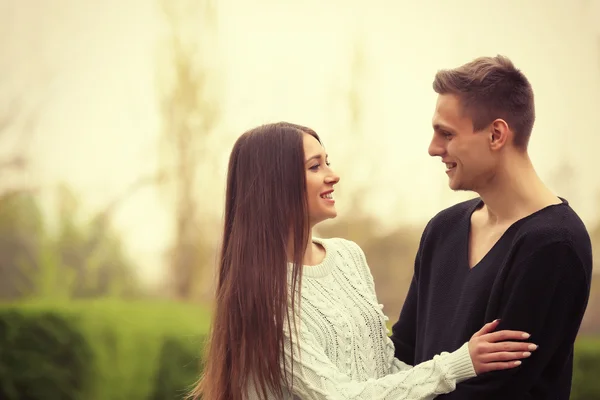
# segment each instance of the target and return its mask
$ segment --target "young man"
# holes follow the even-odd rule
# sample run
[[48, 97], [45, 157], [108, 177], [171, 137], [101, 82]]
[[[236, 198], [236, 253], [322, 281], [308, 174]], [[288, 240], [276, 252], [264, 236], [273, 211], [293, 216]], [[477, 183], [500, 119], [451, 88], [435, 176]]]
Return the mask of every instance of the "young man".
[[589, 297], [592, 263], [591, 243], [584, 224], [565, 200], [554, 195], [538, 177], [528, 155], [527, 148], [535, 117], [533, 90], [526, 77], [505, 56], [479, 58], [458, 68], [438, 72], [433, 83], [438, 98], [433, 120], [434, 135], [429, 148], [429, 155], [442, 158], [451, 189], [475, 191], [480, 197], [447, 208], [430, 220], [423, 234], [415, 261], [414, 276], [398, 322], [393, 327], [392, 339], [395, 344], [397, 358], [411, 364], [422, 362], [441, 352], [454, 350], [471, 337], [484, 322], [501, 319], [498, 329], [514, 329], [531, 333], [531, 340], [540, 347], [517, 368], [492, 373], [461, 383], [454, 392], [438, 399], [568, 399], [570, 394], [574, 343]]

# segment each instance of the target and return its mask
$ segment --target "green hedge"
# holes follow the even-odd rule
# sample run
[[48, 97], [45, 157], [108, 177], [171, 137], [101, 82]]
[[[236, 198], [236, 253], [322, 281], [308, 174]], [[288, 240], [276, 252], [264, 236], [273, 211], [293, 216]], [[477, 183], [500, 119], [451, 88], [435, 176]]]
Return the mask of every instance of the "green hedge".
[[0, 307], [0, 398], [8, 400], [144, 400], [157, 399], [164, 400], [181, 398], [196, 380], [200, 369], [200, 355], [209, 322], [208, 313], [196, 307], [159, 303], [132, 303], [100, 301], [68, 304], [31, 304]]
[[574, 356], [574, 366], [572, 390], [570, 400], [600, 400], [600, 338], [582, 338], [577, 341]]
[[[57, 304], [0, 305], [0, 400], [180, 400], [198, 377], [201, 366], [200, 354], [210, 322], [208, 313], [198, 307], [173, 304], [142, 302], [131, 303], [123, 302], [100, 301]], [[579, 339], [576, 346], [573, 385], [571, 400], [600, 400], [600, 339]]]
[[[0, 313], [0, 399], [43, 399], [47, 393], [54, 394], [50, 397], [70, 399], [83, 398], [90, 376], [88, 361], [92, 356], [90, 349], [83, 335], [72, 328], [68, 321], [52, 313], [23, 313], [13, 310]], [[68, 366], [68, 368], [55, 368], [56, 365]]]

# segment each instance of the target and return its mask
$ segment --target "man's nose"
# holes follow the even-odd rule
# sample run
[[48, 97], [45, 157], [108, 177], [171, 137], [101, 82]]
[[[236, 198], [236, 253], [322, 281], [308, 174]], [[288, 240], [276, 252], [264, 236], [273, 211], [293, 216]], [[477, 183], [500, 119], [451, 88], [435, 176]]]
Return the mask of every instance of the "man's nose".
[[445, 146], [434, 136], [430, 143], [428, 150], [429, 155], [433, 157], [438, 156], [443, 156], [445, 152]]

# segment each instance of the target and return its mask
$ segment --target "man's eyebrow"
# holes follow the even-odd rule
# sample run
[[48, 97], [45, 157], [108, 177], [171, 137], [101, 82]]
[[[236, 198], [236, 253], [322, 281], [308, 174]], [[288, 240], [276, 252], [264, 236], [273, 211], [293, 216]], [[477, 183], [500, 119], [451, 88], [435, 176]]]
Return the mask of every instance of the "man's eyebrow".
[[444, 130], [445, 131], [453, 131], [448, 126], [438, 123], [437, 123], [433, 125], [433, 129], [436, 131]]

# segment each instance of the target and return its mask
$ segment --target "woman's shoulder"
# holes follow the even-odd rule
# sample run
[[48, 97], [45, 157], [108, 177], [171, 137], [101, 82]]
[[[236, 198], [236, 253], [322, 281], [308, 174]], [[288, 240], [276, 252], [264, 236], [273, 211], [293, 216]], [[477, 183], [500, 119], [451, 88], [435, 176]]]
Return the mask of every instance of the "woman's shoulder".
[[349, 265], [361, 275], [365, 274], [365, 270], [367, 270], [367, 274], [369, 274], [366, 257], [361, 247], [355, 242], [348, 239], [337, 237], [331, 238], [313, 238], [314, 242], [319, 243], [324, 246], [328, 254], [326, 257], [336, 260], [335, 264], [343, 264], [346, 266], [341, 266], [346, 272]]
[[346, 238], [338, 237], [323, 238], [321, 237], [312, 237], [313, 242], [323, 245], [326, 249], [330, 249], [340, 251], [345, 251], [356, 252], [356, 251], [363, 252], [359, 245], [355, 242]]
[[370, 291], [374, 293], [374, 280], [363, 249], [354, 241], [343, 238], [336, 237], [324, 239], [322, 238], [313, 239], [316, 243], [321, 243], [330, 254], [335, 254], [337, 268], [342, 270], [344, 278], [353, 281], [356, 285], [365, 284]]

